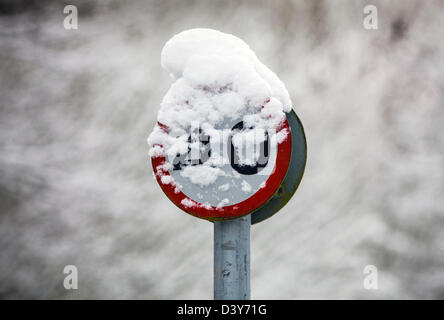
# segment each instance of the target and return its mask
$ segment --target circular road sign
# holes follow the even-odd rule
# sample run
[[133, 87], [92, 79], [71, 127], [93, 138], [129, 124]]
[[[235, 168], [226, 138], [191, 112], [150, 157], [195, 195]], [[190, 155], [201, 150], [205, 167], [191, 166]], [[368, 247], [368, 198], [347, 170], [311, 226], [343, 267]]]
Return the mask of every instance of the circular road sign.
[[[200, 145], [198, 159], [192, 159], [189, 155], [178, 155], [174, 159], [164, 156], [152, 157], [152, 164], [158, 182], [163, 191], [174, 204], [184, 211], [194, 216], [212, 221], [221, 220], [229, 220], [252, 214], [252, 224], [257, 223], [266, 219], [274, 214], [286, 204], [295, 192], [302, 178], [305, 166], [307, 154], [306, 141], [303, 126], [293, 110], [285, 114], [286, 118], [276, 131], [286, 130], [287, 136], [278, 143], [279, 135], [274, 132], [264, 132], [259, 143], [252, 148], [248, 148], [248, 143], [242, 145], [243, 149], [235, 148], [234, 137], [236, 133], [248, 130], [240, 119], [224, 123], [219, 128], [222, 137], [216, 141], [212, 141], [209, 135], [199, 128], [189, 135], [188, 143], [197, 141]], [[218, 176], [215, 182], [209, 185], [201, 185], [189, 182], [183, 171], [185, 167], [205, 163], [214, 152], [222, 153], [227, 160], [220, 168], [224, 174]], [[254, 163], [245, 163], [239, 159], [246, 159], [251, 152], [258, 152]], [[171, 176], [175, 183], [161, 183], [164, 176]], [[168, 128], [159, 123], [161, 129], [167, 132]], [[171, 165], [165, 167], [166, 162]]]

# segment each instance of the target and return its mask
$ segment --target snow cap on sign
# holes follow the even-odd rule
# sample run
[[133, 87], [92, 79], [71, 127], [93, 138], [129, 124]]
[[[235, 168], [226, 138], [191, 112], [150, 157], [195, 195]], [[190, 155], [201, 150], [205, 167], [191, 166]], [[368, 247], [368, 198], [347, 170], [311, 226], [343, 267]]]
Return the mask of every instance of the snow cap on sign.
[[[183, 76], [186, 70], [190, 72], [193, 67], [197, 67], [197, 71], [202, 75], [216, 78], [223, 77], [225, 72], [228, 76], [230, 71], [224, 72], [223, 67], [232, 59], [239, 58], [239, 64], [232, 67], [240, 69], [247, 64], [251, 65], [256, 73], [269, 85], [272, 97], [276, 98], [282, 103], [284, 112], [290, 112], [292, 105], [288, 92], [282, 81], [267, 67], [259, 61], [255, 54], [245, 42], [233, 35], [221, 32], [216, 30], [203, 28], [197, 28], [182, 32], [172, 37], [165, 45], [161, 54], [161, 66], [170, 73], [173, 78], [178, 79]], [[209, 70], [201, 70], [206, 67], [205, 62], [215, 66]], [[202, 62], [202, 67], [194, 64]], [[190, 59], [195, 59], [198, 61], [190, 61]]]

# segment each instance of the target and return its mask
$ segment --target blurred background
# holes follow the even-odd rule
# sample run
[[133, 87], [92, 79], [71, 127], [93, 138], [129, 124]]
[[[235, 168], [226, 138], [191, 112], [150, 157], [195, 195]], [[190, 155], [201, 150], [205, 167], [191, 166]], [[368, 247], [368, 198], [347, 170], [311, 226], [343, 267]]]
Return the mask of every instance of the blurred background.
[[[261, 60], [283, 80], [291, 94], [295, 110], [305, 126], [308, 145], [308, 160], [304, 178], [292, 201], [273, 218], [252, 227], [252, 299], [378, 299], [444, 298], [444, 2], [439, 0], [305, 1], [292, 0], [270, 1], [120, 1], [114, 0], [50, 1], [0, 0], [0, 298], [99, 299], [212, 299], [213, 271], [213, 225], [183, 213], [166, 198], [153, 178], [146, 139], [154, 125], [159, 104], [172, 82], [160, 65], [160, 52], [165, 42], [176, 33], [193, 27], [208, 27], [235, 34], [249, 44]], [[79, 290], [64, 290], [64, 265], [78, 266]], [[68, 3], [78, 6], [78, 30], [65, 30], [63, 9]], [[363, 8], [370, 3], [378, 8], [378, 30], [365, 30]], [[367, 290], [363, 287], [365, 265], [378, 267], [379, 290]]]

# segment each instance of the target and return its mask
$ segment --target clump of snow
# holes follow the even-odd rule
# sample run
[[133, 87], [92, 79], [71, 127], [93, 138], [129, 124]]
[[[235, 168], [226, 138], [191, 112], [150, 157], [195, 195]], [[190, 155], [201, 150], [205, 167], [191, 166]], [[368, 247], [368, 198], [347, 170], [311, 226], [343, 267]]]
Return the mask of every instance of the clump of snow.
[[203, 164], [204, 165], [189, 166], [185, 167], [180, 173], [182, 177], [189, 178], [192, 183], [200, 185], [202, 187], [208, 186], [210, 184], [214, 183], [219, 176], [225, 174], [222, 170], [216, 167], [211, 167], [207, 165]]
[[167, 172], [172, 168], [171, 164], [167, 162], [163, 163], [165, 164], [159, 165], [157, 166], [154, 173], [153, 172], [154, 177], [159, 176], [163, 184], [171, 184], [175, 187], [174, 191], [176, 194], [180, 192], [182, 188], [182, 186], [176, 182], [174, 180]]
[[219, 202], [216, 207], [218, 208], [222, 208], [223, 207], [227, 204], [229, 203], [229, 199], [225, 198]]
[[219, 190], [224, 191], [228, 191], [230, 187], [230, 184], [228, 183], [221, 185], [218, 187]]
[[[181, 32], [170, 39], [165, 45], [161, 54], [161, 63], [163, 68], [169, 72], [174, 79], [184, 78], [186, 81], [211, 87], [230, 85], [235, 86], [241, 90], [245, 97], [251, 97], [256, 100], [258, 96], [269, 93], [269, 97], [276, 97], [283, 105], [284, 111], [288, 112], [291, 108], [291, 101], [285, 86], [275, 74], [257, 59], [255, 54], [245, 42], [233, 35], [210, 29], [198, 28]], [[254, 89], [267, 90], [263, 93]], [[252, 83], [246, 83], [249, 79]], [[248, 73], [238, 73], [244, 71]]]
[[247, 181], [243, 180], [242, 183], [242, 191], [246, 192], [247, 193], [251, 192], [251, 186]]
[[183, 200], [182, 198], [181, 204], [185, 206], [186, 208], [190, 208], [196, 206], [197, 204], [197, 203], [188, 198], [184, 198]]
[[277, 132], [276, 136], [277, 142], [278, 144], [283, 142], [286, 139], [288, 135], [288, 130], [284, 128], [285, 129], [283, 129], [278, 132]]
[[154, 145], [150, 150], [149, 153], [150, 157], [159, 157], [164, 155], [164, 148], [162, 146], [158, 145]]
[[259, 159], [261, 155], [261, 150], [259, 146], [261, 143], [265, 141], [265, 131], [261, 129], [247, 129], [235, 133], [232, 138], [232, 143], [239, 156], [239, 164], [253, 166]]
[[208, 209], [211, 209], [212, 207], [209, 203], [205, 203], [201, 204], [192, 200], [188, 198], [185, 198], [181, 200], [181, 204], [185, 207], [187, 208], [200, 207]]
[[161, 178], [162, 183], [165, 184], [169, 184], [173, 182], [173, 178], [169, 175], [163, 175]]
[[[190, 128], [196, 123], [209, 135], [220, 130], [227, 119], [244, 121], [245, 132], [239, 132], [233, 136], [233, 143], [238, 149], [243, 143], [254, 152], [248, 152], [243, 164], [252, 165], [259, 157], [252, 144], [264, 142], [264, 133], [261, 137], [253, 129], [276, 131], [285, 118], [285, 113], [291, 110], [292, 104], [285, 86], [274, 73], [261, 63], [255, 54], [245, 42], [235, 36], [210, 29], [191, 29], [173, 36], [165, 45], [161, 54], [161, 65], [175, 80], [162, 100], [158, 116], [158, 122], [148, 139], [151, 158], [164, 156], [169, 159], [186, 154], [192, 149], [200, 152], [200, 146], [189, 141]], [[223, 171], [218, 168], [224, 164], [214, 153], [208, 162], [185, 167], [180, 175], [189, 178], [190, 182], [204, 187], [216, 181]], [[278, 142], [284, 141], [286, 133], [279, 132]], [[167, 183], [171, 183], [170, 179], [161, 179]], [[166, 173], [162, 170], [159, 174]]]

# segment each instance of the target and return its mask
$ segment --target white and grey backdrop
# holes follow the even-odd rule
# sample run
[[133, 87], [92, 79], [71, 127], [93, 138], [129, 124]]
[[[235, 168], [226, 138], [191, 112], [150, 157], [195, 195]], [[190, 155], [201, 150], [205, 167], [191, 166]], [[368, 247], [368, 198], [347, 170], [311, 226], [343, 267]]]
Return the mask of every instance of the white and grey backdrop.
[[[50, 1], [0, 0], [0, 298], [91, 298], [180, 299], [212, 298], [212, 265], [213, 225], [181, 212], [166, 198], [152, 176], [146, 139], [153, 126], [161, 100], [172, 82], [160, 65], [160, 52], [166, 40], [182, 30], [195, 27], [208, 27], [235, 34], [247, 42], [259, 56], [286, 84], [305, 129], [308, 143], [308, 162], [301, 186], [287, 206], [272, 219], [252, 227], [252, 299], [337, 298], [341, 299], [444, 298], [444, 2], [439, 0], [241, 1], [144, 1], [90, 0]], [[64, 265], [76, 265], [79, 273], [78, 290], [67, 290], [63, 287]], [[375, 265], [379, 272], [379, 290], [366, 290], [363, 286], [365, 265]], [[65, 30], [63, 8], [69, 3], [78, 6], [78, 30]], [[378, 8], [378, 30], [365, 30], [363, 8], [370, 3]]]

